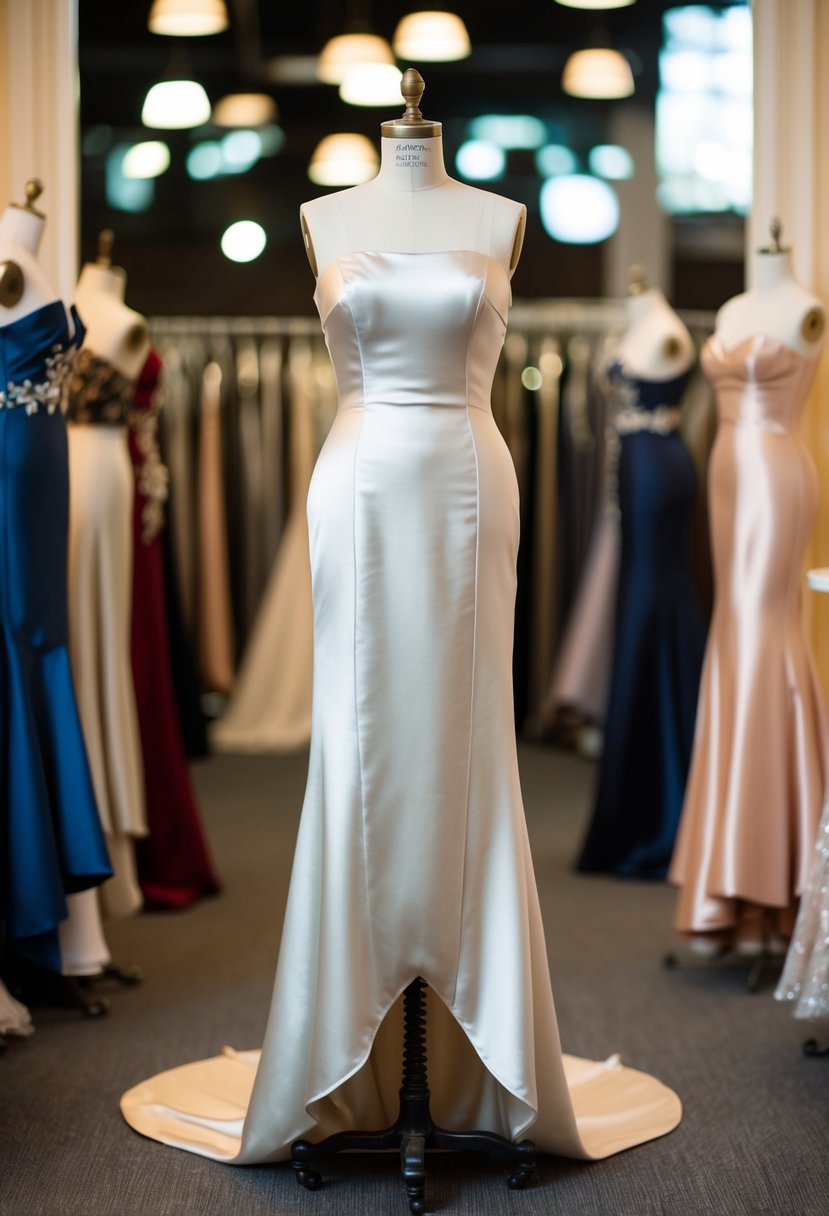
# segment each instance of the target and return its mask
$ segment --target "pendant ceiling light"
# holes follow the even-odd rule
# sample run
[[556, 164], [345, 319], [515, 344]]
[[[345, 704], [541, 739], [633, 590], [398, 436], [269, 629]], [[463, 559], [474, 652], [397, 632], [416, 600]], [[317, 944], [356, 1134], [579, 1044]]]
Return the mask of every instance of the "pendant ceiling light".
[[465, 25], [461, 18], [452, 12], [431, 10], [415, 12], [403, 17], [396, 29], [393, 40], [394, 51], [398, 58], [409, 61], [445, 62], [458, 60], [468, 57], [471, 52], [470, 39]]
[[613, 9], [631, 6], [637, 0], [557, 0], [558, 3], [566, 7], [590, 10], [602, 10]]
[[314, 151], [308, 170], [308, 177], [316, 183], [325, 186], [347, 186], [361, 184], [376, 176], [379, 166], [379, 159], [376, 149], [369, 139], [363, 135], [354, 133], [337, 133], [325, 137]]
[[199, 126], [207, 122], [211, 114], [210, 102], [202, 85], [195, 81], [186, 79], [162, 81], [152, 86], [148, 92], [142, 108], [142, 121], [146, 127], [161, 129], [184, 129]]
[[233, 128], [241, 127], [248, 128], [255, 128], [275, 121], [277, 117], [277, 109], [275, 101], [270, 95], [262, 93], [236, 93], [226, 95], [214, 104], [212, 112], [212, 122], [217, 126]]
[[332, 38], [326, 43], [317, 60], [316, 70], [317, 78], [325, 83], [341, 85], [350, 71], [365, 65], [377, 65], [394, 66], [394, 55], [390, 44], [383, 38], [369, 31], [356, 30]]
[[634, 81], [630, 64], [622, 54], [608, 47], [595, 47], [574, 52], [567, 60], [562, 77], [562, 87], [565, 92], [575, 97], [595, 99], [618, 99], [630, 96], [634, 93]]
[[223, 0], [155, 0], [150, 11], [147, 28], [153, 33], [170, 36], [203, 36], [219, 33], [228, 27], [229, 21], [226, 6]]
[[382, 106], [400, 104], [402, 100], [400, 89], [402, 74], [398, 68], [392, 64], [375, 63], [358, 66], [349, 71], [339, 89], [340, 98], [349, 104], [361, 106]]

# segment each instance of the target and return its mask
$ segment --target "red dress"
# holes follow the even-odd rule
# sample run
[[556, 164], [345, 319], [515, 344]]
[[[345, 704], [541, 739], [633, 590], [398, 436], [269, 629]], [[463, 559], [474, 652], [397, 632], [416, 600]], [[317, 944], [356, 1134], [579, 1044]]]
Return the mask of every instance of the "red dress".
[[162, 366], [159, 354], [152, 349], [138, 379], [130, 421], [129, 446], [136, 479], [133, 522], [134, 540], [132, 639], [132, 662], [144, 764], [149, 836], [136, 842], [139, 879], [148, 910], [183, 909], [199, 898], [220, 890], [190, 781], [175, 700], [166, 619], [164, 577], [161, 542], [163, 503], [167, 494], [167, 470], [161, 462], [156, 441], [157, 409], [153, 399]]

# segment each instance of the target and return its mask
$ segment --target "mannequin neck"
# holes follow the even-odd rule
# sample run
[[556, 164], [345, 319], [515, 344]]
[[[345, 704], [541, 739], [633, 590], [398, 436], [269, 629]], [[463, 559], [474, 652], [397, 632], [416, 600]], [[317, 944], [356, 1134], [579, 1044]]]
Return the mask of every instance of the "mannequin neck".
[[767, 291], [783, 285], [790, 285], [796, 282], [792, 271], [790, 251], [787, 250], [775, 253], [755, 253], [753, 259], [753, 290]]
[[384, 189], [408, 192], [431, 189], [442, 184], [448, 180], [443, 157], [442, 137], [436, 136], [419, 139], [413, 136], [402, 139], [381, 137], [381, 168], [373, 182]]
[[24, 248], [35, 258], [39, 248], [45, 224], [45, 218], [28, 209], [10, 204], [0, 217], [0, 241], [16, 243]]
[[657, 288], [650, 288], [643, 292], [630, 296], [627, 301], [627, 320], [631, 327], [643, 324], [655, 317], [663, 315], [669, 307], [661, 290]]
[[103, 266], [95, 263], [88, 263], [83, 266], [80, 274], [77, 291], [79, 297], [84, 294], [92, 294], [108, 296], [119, 302], [123, 302], [125, 292], [126, 280], [125, 272], [119, 268]]

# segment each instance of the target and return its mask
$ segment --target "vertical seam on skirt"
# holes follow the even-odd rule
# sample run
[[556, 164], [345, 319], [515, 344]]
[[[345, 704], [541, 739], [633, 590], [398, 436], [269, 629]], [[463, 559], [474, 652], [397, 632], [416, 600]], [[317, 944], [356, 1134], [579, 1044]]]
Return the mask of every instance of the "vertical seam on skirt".
[[366, 835], [366, 815], [363, 758], [362, 752], [358, 687], [357, 640], [358, 618], [358, 573], [357, 550], [357, 466], [361, 440], [366, 416], [366, 408], [364, 404], [358, 433], [355, 440], [352, 473], [352, 560], [353, 582], [353, 629], [352, 654], [354, 677], [354, 702], [357, 763], [359, 777], [360, 817], [364, 873], [363, 880], [367, 912], [366, 925], [370, 958], [374, 963], [373, 934], [373, 926], [368, 878], [369, 874]]
[[[467, 764], [464, 833], [466, 843], [464, 851], [464, 874], [461, 881], [461, 896], [456, 959], [460, 958], [465, 906], [465, 875], [466, 853], [468, 846], [468, 823], [470, 799], [472, 754], [474, 729], [475, 687], [478, 633], [478, 594], [480, 547], [480, 470], [476, 445], [467, 403], [465, 414], [468, 432], [475, 464], [476, 488], [476, 518], [473, 623], [471, 651], [471, 666], [468, 751]], [[456, 1005], [457, 995], [457, 970], [452, 999], [452, 1005]]]

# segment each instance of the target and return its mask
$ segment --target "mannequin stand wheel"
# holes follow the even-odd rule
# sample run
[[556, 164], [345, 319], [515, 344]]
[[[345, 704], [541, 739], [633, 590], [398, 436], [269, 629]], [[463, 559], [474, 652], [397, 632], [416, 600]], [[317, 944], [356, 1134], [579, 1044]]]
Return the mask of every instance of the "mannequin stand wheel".
[[810, 1038], [803, 1043], [803, 1054], [810, 1058], [829, 1058], [829, 1044], [820, 1047], [815, 1039]]
[[415, 1216], [425, 1213], [425, 1161], [427, 1149], [482, 1152], [491, 1157], [511, 1162], [516, 1166], [508, 1178], [509, 1189], [521, 1189], [529, 1183], [535, 1170], [535, 1146], [530, 1139], [515, 1143], [495, 1133], [484, 1131], [453, 1132], [439, 1128], [433, 1123], [430, 1112], [430, 1093], [427, 1080], [425, 1039], [426, 1034], [425, 982], [420, 976], [409, 984], [404, 993], [404, 1026], [403, 1071], [398, 1118], [393, 1126], [381, 1131], [350, 1131], [335, 1134], [316, 1144], [303, 1140], [295, 1141], [291, 1151], [292, 1165], [298, 1182], [309, 1190], [318, 1190], [322, 1176], [312, 1165], [344, 1151], [385, 1151], [400, 1148], [401, 1171], [410, 1211]]

